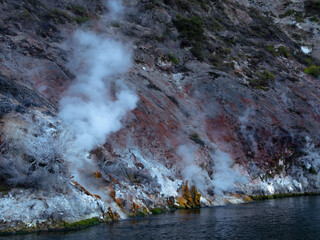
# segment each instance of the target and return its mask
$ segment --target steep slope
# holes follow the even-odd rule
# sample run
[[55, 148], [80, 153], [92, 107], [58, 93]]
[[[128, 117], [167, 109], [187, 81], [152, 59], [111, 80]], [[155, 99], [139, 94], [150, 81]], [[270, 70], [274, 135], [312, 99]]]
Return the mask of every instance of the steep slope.
[[[79, 212], [68, 208], [57, 210], [49, 204], [23, 212], [14, 220], [8, 214], [0, 219], [0, 230], [20, 222], [24, 224], [48, 221], [41, 229], [46, 229], [52, 222], [73, 222], [93, 217], [115, 219], [109, 205], [121, 215], [143, 215], [151, 212], [156, 213], [161, 209], [183, 207], [188, 208], [210, 205], [248, 201], [250, 197], [283, 194], [317, 193], [319, 189], [319, 131], [320, 123], [319, 10], [319, 1], [258, 1], [188, 1], [184, 0], [124, 1], [125, 10], [118, 5], [106, 5], [99, 1], [64, 1], [46, 2], [37, 0], [25, 2], [2, 0], [0, 13], [1, 69], [0, 83], [1, 111], [1, 152], [0, 165], [3, 194], [0, 200], [0, 212], [6, 212], [5, 204], [17, 205], [16, 199], [23, 199], [33, 191], [32, 201], [44, 202], [59, 201], [60, 197], [73, 206], [72, 200], [82, 202], [84, 210]], [[75, 132], [69, 131], [59, 110], [63, 108], [62, 101], [80, 76], [78, 71], [95, 57], [99, 64], [99, 52], [81, 60], [78, 66], [76, 58], [69, 58], [74, 50], [86, 52], [91, 45], [80, 48], [74, 47], [72, 37], [79, 29], [131, 45], [133, 62], [127, 74], [113, 74], [104, 76], [108, 98], [115, 104], [120, 99], [119, 92], [124, 87], [134, 92], [139, 99], [134, 110], [126, 112], [121, 118], [122, 128], [118, 131], [108, 131], [105, 135], [106, 142], [97, 145], [84, 157], [73, 146]], [[53, 146], [54, 157], [49, 161], [60, 170], [48, 170], [48, 163], [39, 163], [20, 179], [12, 173], [17, 166], [8, 170], [8, 159], [14, 155], [29, 167], [30, 160], [45, 158], [40, 153], [34, 158], [26, 150], [29, 141]], [[45, 182], [35, 174], [39, 169], [50, 176], [50, 182]], [[32, 220], [23, 218], [29, 211], [34, 213]], [[111, 56], [111, 62], [118, 63], [118, 56]], [[81, 167], [85, 157], [91, 164]], [[44, 216], [36, 215], [42, 211], [51, 213]], [[125, 101], [135, 104], [134, 97]], [[78, 165], [78, 172], [74, 172], [74, 165]], [[108, 121], [108, 125], [119, 124]], [[92, 87], [92, 97], [96, 90]]]

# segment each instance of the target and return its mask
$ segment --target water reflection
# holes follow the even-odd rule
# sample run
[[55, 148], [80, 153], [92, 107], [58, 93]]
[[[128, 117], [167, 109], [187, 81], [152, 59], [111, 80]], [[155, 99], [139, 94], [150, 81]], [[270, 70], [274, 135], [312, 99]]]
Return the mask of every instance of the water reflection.
[[180, 210], [175, 212], [143, 218], [138, 218], [111, 224], [103, 224], [87, 229], [75, 232], [59, 233], [47, 233], [7, 237], [3, 239], [29, 240], [38, 239], [52, 239], [79, 240], [83, 239], [87, 240], [92, 239], [169, 239], [270, 239], [319, 239], [320, 233], [320, 197], [302, 197], [298, 198], [279, 199], [240, 205], [230, 205], [222, 207], [207, 208], [192, 210]]

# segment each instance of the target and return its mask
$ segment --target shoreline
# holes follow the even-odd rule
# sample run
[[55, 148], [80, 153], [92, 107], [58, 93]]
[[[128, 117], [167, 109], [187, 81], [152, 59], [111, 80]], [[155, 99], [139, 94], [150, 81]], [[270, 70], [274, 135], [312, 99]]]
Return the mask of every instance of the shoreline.
[[[38, 223], [34, 226], [28, 227], [27, 224], [21, 223], [20, 222], [20, 226], [15, 227], [11, 226], [0, 231], [0, 236], [24, 235], [26, 234], [52, 232], [61, 232], [76, 231], [92, 227], [103, 223], [110, 224], [115, 222], [120, 221], [130, 220], [138, 218], [139, 219], [146, 218], [150, 216], [163, 214], [169, 211], [186, 210], [191, 210], [205, 208], [211, 208], [216, 206], [207, 206], [203, 207], [190, 209], [186, 208], [177, 208], [161, 209], [161, 211], [150, 211], [150, 214], [140, 215], [133, 217], [129, 217], [128, 219], [112, 220], [109, 219], [107, 220], [100, 219], [99, 217], [95, 217], [78, 221], [71, 223], [65, 221], [57, 222], [52, 222]], [[244, 203], [256, 202], [275, 199], [311, 196], [320, 196], [320, 192], [307, 192], [303, 193], [287, 193], [283, 194], [263, 195], [249, 196], [252, 200]], [[233, 203], [229, 203], [228, 206]]]

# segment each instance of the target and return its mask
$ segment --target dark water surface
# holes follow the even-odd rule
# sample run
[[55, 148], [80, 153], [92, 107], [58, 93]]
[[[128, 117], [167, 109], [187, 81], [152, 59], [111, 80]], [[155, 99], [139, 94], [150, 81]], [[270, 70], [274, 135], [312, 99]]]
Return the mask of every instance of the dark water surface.
[[200, 210], [182, 210], [156, 216], [122, 221], [111, 225], [105, 224], [74, 232], [67, 232], [45, 233], [4, 237], [4, 239], [26, 240], [39, 239], [85, 240], [94, 239], [143, 239], [141, 240], [153, 239], [231, 239], [320, 239], [320, 197], [299, 197], [297, 198], [291, 198], [271, 200], [238, 205], [231, 205], [220, 207], [208, 208], [204, 208]]

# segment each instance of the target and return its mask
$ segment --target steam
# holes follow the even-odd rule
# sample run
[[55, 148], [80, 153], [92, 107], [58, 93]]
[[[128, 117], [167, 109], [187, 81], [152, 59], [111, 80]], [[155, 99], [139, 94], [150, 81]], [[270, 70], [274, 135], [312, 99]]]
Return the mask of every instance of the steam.
[[196, 159], [197, 149], [194, 145], [189, 144], [187, 145], [182, 145], [178, 148], [177, 153], [183, 160], [181, 164], [182, 169], [181, 173], [184, 181], [188, 180], [191, 185], [195, 185], [199, 189], [202, 194], [206, 194], [206, 190], [213, 187], [215, 195], [221, 195], [226, 192], [233, 192], [237, 190], [239, 186], [248, 183], [248, 178], [242, 174], [241, 175], [240, 169], [235, 166], [233, 161], [228, 154], [218, 150], [210, 156], [213, 160], [214, 164], [214, 174], [213, 179], [210, 178], [206, 170], [200, 167], [197, 163]]
[[188, 145], [182, 145], [178, 148], [177, 153], [182, 159], [182, 169], [181, 173], [184, 181], [188, 180], [190, 184], [196, 186], [203, 194], [207, 188], [207, 184], [210, 179], [207, 172], [202, 169], [196, 162], [196, 156], [197, 148], [190, 144]]
[[87, 151], [91, 150], [95, 145], [104, 143], [108, 134], [118, 131], [121, 127], [121, 120], [127, 112], [134, 109], [137, 101], [136, 95], [122, 85], [116, 83], [118, 90], [115, 94], [115, 101], [111, 95], [111, 89], [113, 81], [113, 77], [118, 74], [123, 74], [129, 69], [132, 57], [128, 54], [128, 50], [120, 43], [113, 40], [109, 39], [102, 35], [98, 35], [93, 32], [86, 32], [79, 30], [74, 34], [73, 41], [73, 56], [71, 62], [71, 69], [77, 74], [77, 78], [67, 91], [64, 97], [60, 102], [60, 117], [66, 125], [68, 129], [75, 137], [75, 141], [78, 148]]
[[252, 128], [251, 131], [248, 127], [250, 126], [250, 122], [249, 121], [252, 116], [254, 116], [253, 110], [255, 109], [251, 106], [252, 107], [247, 108], [243, 115], [240, 117], [239, 118], [240, 124], [241, 122], [241, 127], [240, 127], [242, 135], [246, 138], [248, 139], [248, 140], [251, 144], [251, 150], [255, 153], [257, 153], [257, 149], [258, 145], [254, 137], [254, 131]]
[[110, 0], [106, 3], [106, 7], [109, 9], [109, 13], [108, 17], [112, 18], [110, 19], [115, 19], [120, 18], [124, 11], [123, 1], [121, 0]]
[[246, 184], [248, 181], [248, 179], [240, 173], [239, 169], [234, 168], [234, 163], [230, 156], [226, 153], [223, 152], [219, 150], [218, 149], [212, 157], [214, 159], [215, 167], [215, 171], [214, 178], [212, 182], [214, 186], [215, 191], [214, 189], [216, 195], [220, 195], [224, 192], [233, 192], [237, 190], [237, 185], [240, 184]]
[[[92, 171], [96, 171], [96, 166], [89, 157], [89, 152], [98, 145], [105, 143], [107, 136], [111, 133], [120, 130], [122, 126], [121, 121], [127, 113], [135, 108], [138, 98], [135, 93], [129, 90], [123, 83], [121, 79], [121, 75], [127, 72], [131, 65], [131, 52], [128, 47], [121, 43], [111, 39], [107, 36], [103, 34], [99, 34], [92, 31], [77, 30], [72, 37], [70, 47], [71, 45], [72, 55], [69, 60], [69, 69], [76, 74], [76, 79], [66, 91], [59, 104], [60, 110], [59, 115], [65, 127], [71, 134], [71, 146], [65, 157], [72, 163], [71, 170], [77, 181], [81, 180], [91, 185]], [[121, 2], [112, 0], [106, 5], [110, 6], [110, 14], [115, 17], [122, 11], [122, 7]]]

